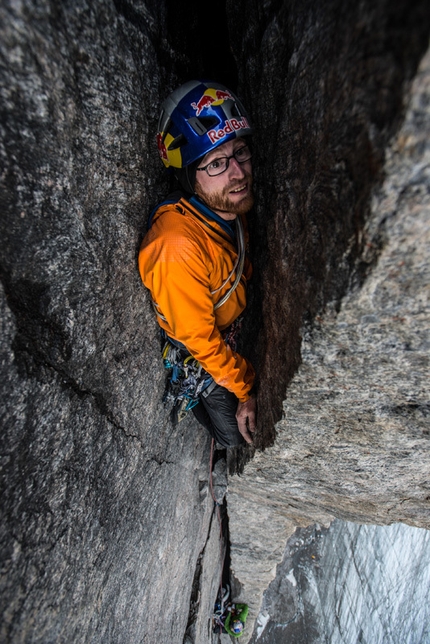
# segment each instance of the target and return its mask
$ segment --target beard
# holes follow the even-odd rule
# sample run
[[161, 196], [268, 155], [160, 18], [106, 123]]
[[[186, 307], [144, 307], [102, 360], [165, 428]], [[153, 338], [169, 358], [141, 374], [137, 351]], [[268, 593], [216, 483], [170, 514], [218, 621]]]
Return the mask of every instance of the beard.
[[[195, 188], [195, 192], [210, 209], [218, 213], [224, 213], [234, 215], [242, 215], [247, 213], [252, 207], [254, 203], [254, 198], [252, 190], [252, 175], [247, 173], [244, 179], [223, 189], [222, 191], [208, 193], [201, 190], [199, 183], [196, 180]], [[244, 184], [245, 181], [248, 185], [249, 189], [245, 197], [239, 201], [233, 201], [230, 197], [230, 192]]]

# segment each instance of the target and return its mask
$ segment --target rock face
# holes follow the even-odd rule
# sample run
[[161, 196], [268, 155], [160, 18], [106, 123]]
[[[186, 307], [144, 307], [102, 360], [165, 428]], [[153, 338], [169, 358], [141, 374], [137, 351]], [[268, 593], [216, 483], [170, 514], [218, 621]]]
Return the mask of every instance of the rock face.
[[251, 643], [266, 644], [316, 644], [322, 642], [337, 644], [345, 642], [383, 642], [413, 644], [428, 642], [430, 638], [428, 592], [430, 577], [430, 531], [401, 524], [388, 526], [362, 525], [335, 520], [328, 530], [315, 527], [297, 530], [288, 542], [284, 557], [277, 571], [277, 576], [266, 592]]
[[[232, 544], [232, 568], [254, 608], [259, 604], [258, 587], [274, 573], [274, 565], [293, 527], [313, 522], [328, 522], [332, 516], [359, 523], [389, 524], [400, 521], [426, 529], [430, 529], [428, 335], [429, 321], [428, 298], [429, 279], [428, 252], [430, 240], [430, 149], [429, 142], [430, 54], [426, 55], [417, 76], [406, 121], [387, 152], [385, 183], [375, 193], [370, 217], [364, 233], [371, 248], [377, 239], [384, 238], [384, 246], [377, 264], [361, 288], [353, 290], [344, 300], [339, 314], [329, 310], [305, 334], [302, 346], [302, 363], [288, 390], [283, 419], [276, 425], [277, 435], [274, 446], [256, 454], [241, 476], [231, 478], [229, 488], [230, 529]], [[254, 563], [262, 573], [253, 577]]]
[[[277, 442], [272, 447], [287, 388], [299, 365], [303, 318], [309, 325], [328, 300], [338, 304], [351, 282], [359, 285], [381, 248], [378, 225], [368, 222], [372, 191], [380, 176], [386, 144], [403, 116], [403, 99], [427, 44], [430, 12], [427, 1], [368, 1], [352, 7], [343, 2], [228, 2], [219, 7], [219, 19], [208, 23], [199, 5], [148, 0], [54, 3], [43, 0], [9, 0], [0, 6], [1, 212], [1, 507], [0, 539], [2, 556], [0, 588], [2, 618], [0, 640], [13, 643], [152, 643], [181, 644], [186, 636], [194, 644], [210, 641], [210, 613], [220, 578], [223, 552], [209, 484], [210, 441], [191, 418], [174, 427], [160, 402], [164, 387], [158, 328], [137, 271], [136, 258], [150, 209], [172, 187], [159, 162], [153, 139], [161, 100], [175, 87], [192, 76], [212, 76], [237, 85], [255, 123], [256, 210], [251, 226], [256, 270], [244, 346], [260, 371], [260, 426], [256, 446], [273, 450], [258, 452], [247, 468], [276, 453], [282, 477], [287, 462], [296, 481], [307, 446], [281, 442], [292, 426], [279, 425]], [[394, 418], [393, 405], [400, 407], [387, 435], [372, 438], [386, 460], [366, 459], [360, 446], [361, 466], [352, 490], [317, 488], [331, 464], [334, 430], [327, 420], [319, 467], [306, 490], [314, 489], [312, 512], [304, 516], [300, 493], [293, 514], [282, 498], [269, 533], [260, 532], [261, 554], [248, 538], [263, 571], [281, 561], [287, 535], [299, 524], [329, 521], [333, 515], [361, 521], [378, 515], [421, 525], [426, 502], [420, 482], [386, 470], [380, 498], [367, 505], [367, 488], [393, 456], [392, 436], [398, 436], [404, 465], [424, 439], [420, 432], [421, 398], [394, 400], [395, 389], [377, 397], [378, 422]], [[321, 379], [318, 396], [306, 404], [331, 419], [326, 393], [331, 372], [317, 358], [325, 349], [308, 348], [321, 336], [319, 328], [307, 332], [305, 349], [319, 369], [306, 372], [307, 358], [288, 396], [286, 413], [294, 414], [292, 402], [312, 387], [304, 378]], [[251, 482], [269, 489], [254, 468], [232, 480], [230, 522], [240, 518], [239, 493], [245, 510]], [[360, 322], [368, 335], [352, 337], [346, 351], [354, 354], [354, 342], [377, 336], [389, 309], [374, 315], [366, 301], [358, 302]], [[230, 455], [230, 469], [239, 471], [254, 454], [247, 452]], [[262, 574], [260, 587], [249, 591], [254, 612], [269, 579]], [[346, 309], [345, 326], [338, 329], [336, 319], [326, 321], [345, 339], [354, 313]], [[246, 542], [237, 530], [233, 535], [236, 573], [241, 578], [236, 556]], [[348, 429], [342, 421], [334, 438], [341, 447], [348, 442]], [[403, 323], [404, 333], [392, 353], [402, 359], [408, 324]], [[386, 493], [391, 485], [397, 495], [387, 515]], [[274, 509], [258, 497], [262, 519]], [[413, 307], [404, 319], [416, 323], [418, 314]], [[420, 355], [415, 339], [408, 359]], [[216, 42], [227, 55], [213, 57]], [[343, 369], [342, 357], [334, 353], [336, 368]], [[405, 376], [407, 391], [414, 381]]]
[[[155, 631], [160, 642], [181, 642], [187, 625], [196, 566], [209, 539], [213, 504], [208, 490], [209, 440], [191, 421], [174, 429], [161, 402], [164, 383], [157, 326], [137, 271], [136, 256], [148, 213], [166, 183], [161, 174], [154, 138], [162, 75], [156, 58], [162, 54], [163, 42], [157, 42], [158, 21], [149, 5], [135, 8], [135, 27], [112, 2], [86, 3], [11, 2], [1, 5], [2, 94], [1, 333], [2, 519], [1, 638], [2, 642], [151, 642]], [[208, 569], [219, 580], [220, 557]]]
[[260, 429], [256, 446], [265, 447], [274, 440], [274, 422], [280, 420], [287, 387], [301, 360], [301, 334], [304, 321], [313, 321], [329, 301], [338, 309], [340, 299], [351, 286], [360, 284], [377, 257], [381, 244], [377, 238], [371, 253], [364, 229], [370, 210], [372, 190], [382, 179], [385, 147], [402, 117], [403, 93], [420, 55], [427, 48], [430, 16], [422, 3], [363, 2], [350, 6], [343, 2], [272, 2], [268, 1], [248, 20], [240, 20], [241, 7], [235, 2], [237, 22], [233, 49], [245, 74], [244, 88], [251, 88], [249, 99], [256, 128], [258, 157], [255, 163], [259, 190], [257, 221], [252, 220], [256, 270], [256, 303], [250, 322], [250, 335], [260, 340], [250, 348], [258, 367], [264, 395], [260, 402]]

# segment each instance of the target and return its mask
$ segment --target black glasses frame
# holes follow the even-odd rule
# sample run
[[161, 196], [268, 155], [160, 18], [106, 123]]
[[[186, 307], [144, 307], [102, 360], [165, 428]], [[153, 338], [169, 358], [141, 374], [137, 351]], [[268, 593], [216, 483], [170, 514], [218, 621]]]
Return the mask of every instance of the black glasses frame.
[[[244, 145], [236, 150], [232, 155], [228, 156], [218, 157], [214, 159], [206, 165], [202, 167], [196, 169], [196, 171], [206, 171], [209, 177], [213, 177], [214, 176], [218, 176], [228, 170], [230, 159], [234, 158], [240, 164], [244, 163], [252, 158], [252, 154], [251, 150], [248, 145]], [[226, 159], [226, 165], [224, 169], [219, 172], [215, 174], [209, 174], [207, 168], [215, 162], [217, 161], [221, 161]], [[245, 159], [239, 160], [236, 155], [240, 152], [242, 152], [246, 147], [249, 152], [249, 156]]]

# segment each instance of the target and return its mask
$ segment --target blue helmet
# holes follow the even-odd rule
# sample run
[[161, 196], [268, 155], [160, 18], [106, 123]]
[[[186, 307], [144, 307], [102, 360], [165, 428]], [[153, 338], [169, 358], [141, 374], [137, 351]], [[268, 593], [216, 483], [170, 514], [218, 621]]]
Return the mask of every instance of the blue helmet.
[[171, 93], [162, 105], [162, 109], [158, 124], [157, 144], [160, 156], [165, 166], [177, 169], [185, 168], [199, 159], [212, 150], [226, 142], [237, 137], [249, 136], [252, 132], [249, 118], [242, 104], [235, 94], [222, 84], [210, 81], [193, 80], [186, 83]]

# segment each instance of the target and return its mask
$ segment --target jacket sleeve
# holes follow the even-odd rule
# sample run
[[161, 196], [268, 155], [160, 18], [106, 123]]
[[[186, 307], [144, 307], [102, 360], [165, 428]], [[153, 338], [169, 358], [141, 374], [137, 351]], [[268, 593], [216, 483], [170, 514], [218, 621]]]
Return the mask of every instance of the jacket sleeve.
[[225, 343], [216, 325], [214, 310], [214, 303], [210, 290], [210, 277], [211, 261], [204, 249], [192, 235], [178, 235], [173, 231], [163, 236], [163, 243], [154, 247], [151, 251], [153, 255], [150, 260], [151, 270], [144, 280], [160, 310], [166, 319], [175, 339], [183, 343], [191, 353], [218, 384], [233, 392], [242, 403], [247, 400], [254, 381], [254, 371], [251, 365], [246, 359], [235, 352]]

